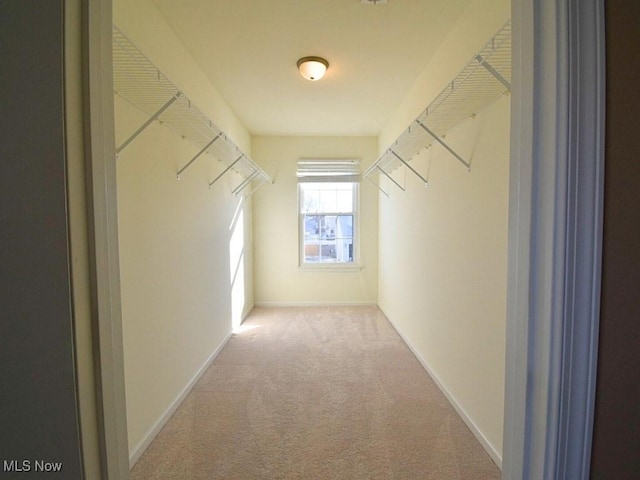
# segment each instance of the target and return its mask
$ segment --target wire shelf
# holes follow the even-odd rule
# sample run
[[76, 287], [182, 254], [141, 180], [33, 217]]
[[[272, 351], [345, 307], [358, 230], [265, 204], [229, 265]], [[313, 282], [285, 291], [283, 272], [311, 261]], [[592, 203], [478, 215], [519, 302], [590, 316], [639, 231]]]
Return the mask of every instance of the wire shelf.
[[233, 170], [246, 179], [233, 192], [239, 193], [254, 180], [273, 183], [271, 177], [267, 174], [227, 136], [164, 75], [150, 61], [127, 37], [114, 26], [113, 31], [113, 57], [114, 89], [115, 93], [148, 115], [149, 119], [115, 150], [119, 153], [125, 148], [152, 123], [157, 120], [183, 138], [191, 142], [200, 149], [199, 153], [187, 162], [177, 173], [178, 178], [185, 172], [187, 168], [203, 154], [211, 154], [225, 166], [224, 172], [209, 183], [210, 187], [229, 170]]
[[470, 163], [455, 152], [443, 139], [449, 131], [464, 120], [474, 115], [494, 102], [503, 95], [510, 91], [511, 75], [511, 22], [509, 21], [496, 33], [449, 84], [409, 126], [363, 174], [365, 178], [374, 173], [381, 171], [388, 176], [397, 168], [404, 165], [423, 180], [426, 186], [428, 180], [408, 165], [410, 160], [421, 151], [429, 147], [435, 142], [440, 144], [470, 170]]

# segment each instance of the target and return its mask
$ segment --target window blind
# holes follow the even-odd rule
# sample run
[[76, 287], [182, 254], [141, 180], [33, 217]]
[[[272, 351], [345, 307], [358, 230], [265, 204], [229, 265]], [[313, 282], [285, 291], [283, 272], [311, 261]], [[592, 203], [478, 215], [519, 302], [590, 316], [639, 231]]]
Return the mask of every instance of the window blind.
[[341, 160], [331, 159], [327, 160], [315, 159], [298, 160], [297, 167], [297, 178], [299, 183], [320, 182], [360, 182], [359, 160]]

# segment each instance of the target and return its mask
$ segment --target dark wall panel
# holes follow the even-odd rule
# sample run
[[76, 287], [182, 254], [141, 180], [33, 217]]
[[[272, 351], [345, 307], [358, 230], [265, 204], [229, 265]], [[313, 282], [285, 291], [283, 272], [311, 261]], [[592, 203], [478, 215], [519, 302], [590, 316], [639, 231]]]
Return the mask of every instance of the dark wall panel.
[[640, 478], [640, 135], [638, 117], [640, 106], [640, 4], [639, 0], [612, 0], [605, 2], [606, 26], [607, 82], [605, 164], [605, 204], [602, 295], [598, 373], [591, 476], [592, 480], [623, 480]]
[[[65, 182], [63, 66], [63, 1], [0, 0], [0, 236], [1, 321], [0, 326], [0, 478], [57, 478], [74, 479], [82, 477], [75, 387]], [[59, 462], [62, 472], [55, 474], [36, 471], [40, 468], [49, 469]]]

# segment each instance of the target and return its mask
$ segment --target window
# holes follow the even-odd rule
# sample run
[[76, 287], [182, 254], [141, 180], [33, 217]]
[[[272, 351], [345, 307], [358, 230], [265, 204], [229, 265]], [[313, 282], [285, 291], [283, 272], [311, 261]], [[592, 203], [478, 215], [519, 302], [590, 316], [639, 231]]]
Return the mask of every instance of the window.
[[327, 264], [354, 264], [356, 260], [356, 245], [358, 190], [357, 162], [352, 161], [312, 162], [308, 161], [298, 163], [300, 238], [300, 265]]

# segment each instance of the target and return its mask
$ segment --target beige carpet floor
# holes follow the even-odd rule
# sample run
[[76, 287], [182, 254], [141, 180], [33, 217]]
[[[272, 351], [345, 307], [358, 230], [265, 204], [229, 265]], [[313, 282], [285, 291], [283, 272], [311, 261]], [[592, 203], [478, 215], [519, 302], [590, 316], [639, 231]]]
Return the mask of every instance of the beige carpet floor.
[[182, 404], [131, 471], [131, 479], [394, 479], [491, 480], [501, 478], [498, 469], [380, 311], [373, 307], [255, 308], [243, 325], [246, 330], [233, 336]]

